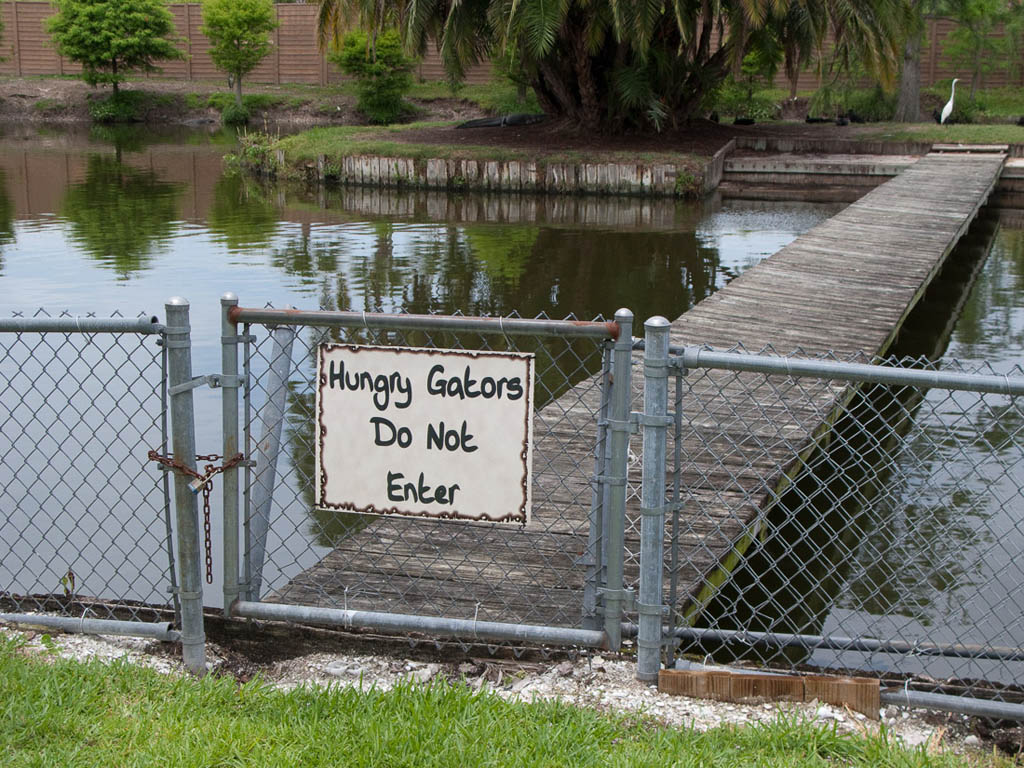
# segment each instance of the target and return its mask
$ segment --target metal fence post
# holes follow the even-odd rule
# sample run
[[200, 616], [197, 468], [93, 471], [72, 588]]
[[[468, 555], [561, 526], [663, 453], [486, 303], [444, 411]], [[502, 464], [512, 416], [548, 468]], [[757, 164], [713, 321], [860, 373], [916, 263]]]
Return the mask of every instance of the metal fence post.
[[[229, 291], [221, 297], [222, 317], [222, 407], [223, 455], [225, 463], [239, 452], [239, 404], [238, 349], [239, 337], [236, 325], [229, 320], [229, 310], [238, 305], [238, 297]], [[239, 481], [237, 464], [222, 472], [223, 514], [223, 608], [225, 616], [229, 616], [232, 606], [239, 598]]]
[[611, 648], [617, 650], [621, 643], [621, 625], [625, 595], [623, 587], [624, 535], [628, 466], [629, 412], [631, 394], [632, 323], [634, 315], [629, 309], [620, 309], [614, 315], [620, 331], [613, 350], [611, 416], [609, 420], [609, 428], [611, 432], [609, 461], [604, 474], [604, 481], [609, 490], [609, 500], [605, 542], [605, 561], [607, 565], [607, 581], [604, 592], [605, 618], [605, 630]]
[[[181, 605], [183, 661], [187, 669], [196, 674], [202, 674], [206, 671], [202, 581], [200, 557], [200, 532], [197, 495], [191, 491], [189, 477], [177, 471], [174, 476]], [[168, 353], [168, 378], [171, 408], [172, 448], [174, 461], [195, 471], [196, 466], [190, 330], [188, 300], [173, 296], [165, 305], [166, 315], [165, 342]]]
[[247, 571], [251, 576], [248, 592], [248, 600], [259, 601], [262, 590], [262, 577], [276, 474], [276, 468], [287, 407], [288, 382], [291, 366], [293, 344], [297, 334], [294, 326], [279, 326], [272, 331], [273, 345], [268, 371], [267, 398], [260, 412], [262, 433], [255, 449], [257, 465], [253, 482], [253, 517], [250, 528], [251, 541], [246, 543], [250, 559]]
[[670, 323], [664, 317], [656, 316], [645, 321], [642, 505], [639, 596], [637, 606], [639, 625], [637, 671], [637, 680], [654, 681], [658, 677], [662, 639], [663, 587], [663, 552], [666, 468], [666, 431], [672, 420], [667, 416], [668, 386], [668, 356]]

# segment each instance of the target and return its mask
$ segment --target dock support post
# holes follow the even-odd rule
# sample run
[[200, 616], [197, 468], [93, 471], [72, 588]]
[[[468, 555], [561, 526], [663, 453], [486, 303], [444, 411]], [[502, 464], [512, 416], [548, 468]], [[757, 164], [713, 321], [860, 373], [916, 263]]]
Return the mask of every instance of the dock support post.
[[657, 316], [645, 321], [644, 387], [643, 440], [640, 577], [637, 607], [639, 628], [638, 639], [637, 680], [650, 682], [658, 679], [662, 643], [664, 528], [665, 517], [666, 439], [667, 427], [674, 422], [668, 415], [668, 360], [670, 323], [663, 317]]
[[[239, 338], [236, 325], [229, 320], [229, 311], [238, 305], [237, 295], [229, 292], [221, 297], [222, 317], [222, 403], [223, 457], [225, 462], [239, 452], [239, 390], [241, 383], [238, 374], [238, 348]], [[239, 598], [239, 483], [238, 468], [236, 464], [222, 472], [223, 512], [223, 576], [224, 616], [230, 616], [231, 607]]]
[[[183, 663], [190, 672], [200, 675], [206, 672], [202, 579], [200, 560], [200, 533], [197, 495], [190, 489], [190, 478], [178, 470], [174, 475], [178, 557], [180, 578], [181, 632]], [[165, 340], [168, 356], [168, 379], [170, 398], [173, 458], [179, 464], [195, 471], [196, 462], [189, 311], [189, 302], [182, 298], [174, 296], [165, 304], [166, 318]]]
[[621, 643], [621, 626], [625, 597], [623, 576], [625, 515], [628, 467], [629, 411], [631, 395], [632, 326], [634, 313], [627, 309], [619, 309], [614, 316], [619, 328], [619, 334], [613, 348], [610, 429], [610, 459], [604, 473], [604, 482], [608, 492], [607, 515], [605, 529], [605, 558], [607, 579], [604, 590], [605, 628], [610, 648], [618, 650]]

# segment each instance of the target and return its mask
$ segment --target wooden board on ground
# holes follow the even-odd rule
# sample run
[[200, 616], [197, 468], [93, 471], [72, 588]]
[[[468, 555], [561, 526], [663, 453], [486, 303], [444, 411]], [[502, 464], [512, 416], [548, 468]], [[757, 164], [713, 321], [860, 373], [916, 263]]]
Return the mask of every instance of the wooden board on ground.
[[761, 673], [727, 669], [709, 669], [705, 670], [660, 670], [657, 689], [668, 694], [740, 703], [776, 701], [817, 702], [846, 708], [878, 720], [880, 705], [880, 681], [872, 678], [827, 676], [823, 675], [805, 676]]

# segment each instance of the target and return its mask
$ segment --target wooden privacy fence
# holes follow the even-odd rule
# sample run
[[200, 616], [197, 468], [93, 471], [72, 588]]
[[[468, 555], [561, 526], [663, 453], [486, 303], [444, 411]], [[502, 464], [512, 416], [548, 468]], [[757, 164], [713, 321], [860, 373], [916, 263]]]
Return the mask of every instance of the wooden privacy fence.
[[[298, 3], [275, 5], [279, 25], [274, 34], [275, 50], [246, 78], [254, 82], [328, 85], [340, 82], [345, 76], [318, 50], [316, 28], [317, 4]], [[45, 29], [45, 19], [54, 13], [49, 3], [26, 0], [22, 2], [3, 2], [0, 14], [4, 26], [0, 52], [6, 59], [0, 63], [0, 74], [21, 76], [32, 75], [77, 74], [80, 70], [77, 64], [58, 56]], [[187, 80], [219, 80], [224, 76], [217, 70], [208, 54], [209, 42], [202, 33], [201, 5], [189, 3], [170, 5], [181, 47], [188, 56], [185, 60], [164, 63], [161, 77]], [[926, 87], [938, 81], [956, 76], [969, 78], [969, 73], [955, 68], [949, 58], [943, 55], [943, 43], [956, 26], [954, 22], [942, 18], [928, 21], [922, 53], [921, 84]], [[1024, 84], [1024, 68], [1008, 60], [981, 78], [983, 88]], [[445, 77], [440, 57], [432, 47], [417, 66], [417, 76], [423, 80], [439, 80]], [[479, 65], [468, 70], [466, 81], [471, 84], [487, 83], [491, 76], [489, 65]], [[798, 90], [812, 90], [821, 85], [817, 74], [809, 70], [799, 74]], [[775, 80], [778, 87], [789, 87], [786, 78], [782, 74]]]
[[[271, 83], [294, 83], [324, 85], [341, 82], [345, 76], [318, 50], [316, 26], [317, 4], [276, 4], [275, 8], [279, 25], [274, 34], [274, 50], [246, 79], [254, 82]], [[0, 63], [0, 74], [20, 76], [77, 74], [81, 71], [78, 65], [58, 55], [45, 29], [45, 20], [55, 12], [49, 3], [30, 0], [23, 2], [3, 2], [0, 14], [4, 26], [0, 46], [0, 53], [6, 59]], [[209, 42], [202, 32], [201, 4], [170, 4], [180, 48], [188, 55], [184, 61], [164, 62], [158, 76], [184, 80], [221, 80], [224, 76], [215, 66], [209, 55]], [[437, 51], [430, 50], [417, 67], [417, 76], [423, 80], [440, 80], [445, 76]], [[470, 83], [486, 83], [490, 78], [489, 64], [471, 68], [465, 80]]]

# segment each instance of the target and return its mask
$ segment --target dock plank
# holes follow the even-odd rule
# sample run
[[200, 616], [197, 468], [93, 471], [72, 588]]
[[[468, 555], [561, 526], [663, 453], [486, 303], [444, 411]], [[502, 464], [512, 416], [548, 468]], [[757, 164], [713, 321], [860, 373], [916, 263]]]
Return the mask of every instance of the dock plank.
[[[671, 323], [672, 345], [703, 344], [756, 351], [770, 344], [776, 351], [832, 352], [839, 357], [883, 355], [907, 315], [993, 190], [1005, 156], [931, 153], [758, 265], [751, 268]], [[374, 521], [264, 599], [319, 605], [540, 624], [577, 625], [581, 615], [587, 544], [599, 387], [585, 381], [537, 413], [533, 519], [521, 528], [497, 528], [471, 524], [386, 518]], [[814, 379], [801, 386], [801, 400], [793, 401], [771, 387], [757, 388], [755, 375], [708, 371], [694, 378], [682, 401], [686, 422], [681, 448], [690, 459], [682, 470], [679, 594], [692, 600], [745, 534], [755, 533], [797, 453], [808, 448], [850, 390]], [[629, 584], [638, 579], [639, 463], [630, 465], [625, 574]], [[639, 393], [642, 366], [636, 365], [632, 386]]]

